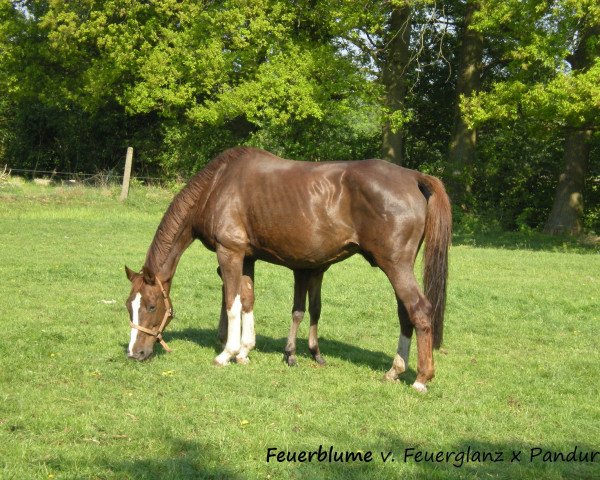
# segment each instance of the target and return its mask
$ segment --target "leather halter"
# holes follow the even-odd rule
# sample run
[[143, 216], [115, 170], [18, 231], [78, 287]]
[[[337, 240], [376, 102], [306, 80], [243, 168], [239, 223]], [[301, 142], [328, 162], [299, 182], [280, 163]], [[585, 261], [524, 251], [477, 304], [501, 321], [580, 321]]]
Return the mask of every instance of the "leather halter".
[[158, 329], [150, 329], [137, 325], [130, 321], [131, 328], [134, 328], [147, 334], [156, 337], [159, 342], [162, 346], [167, 352], [172, 352], [162, 337], [162, 333], [174, 315], [170, 300], [170, 299], [158, 277], [154, 277], [159, 286], [163, 297], [166, 309], [164, 316]]

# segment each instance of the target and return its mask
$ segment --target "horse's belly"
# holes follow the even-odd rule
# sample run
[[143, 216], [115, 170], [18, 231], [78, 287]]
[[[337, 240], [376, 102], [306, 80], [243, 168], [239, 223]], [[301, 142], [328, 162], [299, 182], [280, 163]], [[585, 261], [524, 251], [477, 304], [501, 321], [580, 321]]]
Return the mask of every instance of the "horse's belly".
[[270, 234], [263, 234], [255, 237], [252, 247], [254, 256], [261, 259], [293, 268], [314, 268], [324, 265], [334, 263], [350, 256], [358, 251], [358, 246], [350, 230], [343, 228], [320, 228], [315, 229], [314, 226], [303, 229], [296, 228], [288, 229], [284, 228], [271, 230]]

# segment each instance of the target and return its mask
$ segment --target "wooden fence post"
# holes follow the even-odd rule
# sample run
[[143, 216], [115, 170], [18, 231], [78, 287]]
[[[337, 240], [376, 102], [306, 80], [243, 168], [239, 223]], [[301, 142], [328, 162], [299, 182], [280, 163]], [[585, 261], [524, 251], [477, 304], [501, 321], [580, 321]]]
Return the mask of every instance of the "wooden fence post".
[[133, 149], [132, 147], [128, 147], [127, 150], [125, 166], [121, 193], [120, 196], [120, 201], [126, 200], [128, 196], [130, 177], [132, 167]]

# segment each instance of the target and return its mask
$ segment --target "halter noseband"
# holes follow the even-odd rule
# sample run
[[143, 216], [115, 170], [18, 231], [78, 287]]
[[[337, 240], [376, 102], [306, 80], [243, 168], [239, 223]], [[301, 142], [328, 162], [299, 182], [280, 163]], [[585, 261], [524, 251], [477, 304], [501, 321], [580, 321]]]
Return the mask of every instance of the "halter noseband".
[[163, 297], [166, 309], [164, 316], [160, 325], [157, 330], [150, 329], [137, 325], [130, 321], [131, 327], [150, 335], [156, 337], [159, 342], [162, 346], [167, 352], [172, 352], [162, 337], [162, 333], [170, 321], [174, 317], [173, 312], [170, 300], [168, 295], [164, 289], [162, 284], [158, 277], [154, 277], [159, 286]]

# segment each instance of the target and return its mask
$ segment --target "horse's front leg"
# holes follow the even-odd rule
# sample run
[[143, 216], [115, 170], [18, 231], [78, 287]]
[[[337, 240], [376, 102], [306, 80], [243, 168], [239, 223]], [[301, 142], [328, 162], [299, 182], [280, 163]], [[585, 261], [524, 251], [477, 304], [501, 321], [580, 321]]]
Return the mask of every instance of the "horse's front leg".
[[255, 340], [254, 317], [253, 310], [255, 297], [254, 296], [254, 261], [248, 259], [244, 261], [243, 274], [241, 282], [241, 301], [242, 305], [241, 320], [242, 325], [241, 336], [241, 346], [240, 351], [236, 357], [237, 363], [245, 364], [249, 363], [248, 353], [255, 347]]
[[[253, 310], [255, 298], [254, 297], [254, 261], [245, 260], [243, 274], [241, 282], [241, 300], [242, 306], [241, 321], [242, 325], [241, 330], [241, 347], [240, 352], [235, 359], [239, 363], [248, 363], [248, 353], [255, 347], [255, 340], [254, 317]], [[227, 311], [225, 303], [225, 294], [224, 285], [222, 285], [222, 295], [221, 310], [218, 331], [218, 338], [223, 347], [227, 341], [228, 321]], [[217, 268], [218, 275], [222, 279], [220, 268]]]
[[235, 357], [240, 352], [241, 346], [241, 313], [242, 309], [241, 294], [241, 285], [243, 266], [243, 254], [223, 248], [217, 248], [217, 257], [223, 281], [223, 295], [227, 319], [227, 340], [223, 351], [215, 358], [214, 364], [223, 366], [228, 364], [231, 358]]
[[[220, 317], [219, 321], [218, 334], [218, 339], [222, 346], [224, 346], [227, 340], [228, 324], [227, 310], [225, 303], [225, 292], [224, 285], [222, 285], [222, 297]], [[220, 273], [220, 269], [218, 269], [219, 276], [222, 278]]]

